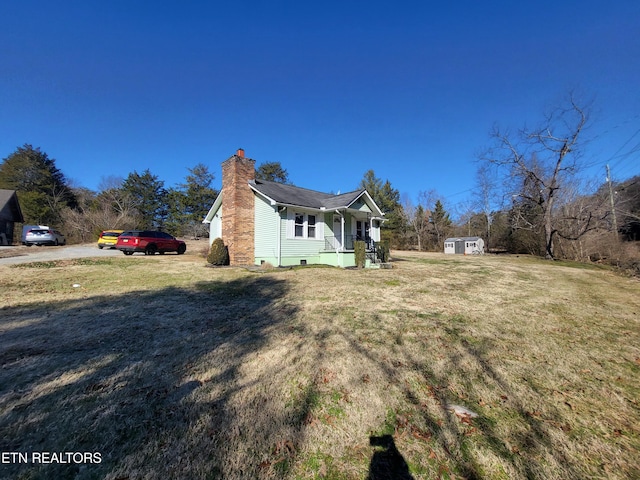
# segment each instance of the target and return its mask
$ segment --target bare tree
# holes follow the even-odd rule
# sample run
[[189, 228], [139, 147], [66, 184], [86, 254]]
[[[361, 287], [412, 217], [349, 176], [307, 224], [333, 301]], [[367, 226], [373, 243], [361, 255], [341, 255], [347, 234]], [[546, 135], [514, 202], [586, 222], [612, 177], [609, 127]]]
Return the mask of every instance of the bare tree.
[[597, 192], [592, 195], [584, 195], [588, 191], [596, 191], [596, 187], [592, 182], [586, 183], [575, 180], [565, 183], [560, 200], [561, 207], [556, 210], [555, 221], [558, 238], [556, 248], [564, 258], [568, 258], [576, 260], [588, 260], [588, 253], [585, 247], [586, 233], [597, 229], [606, 230], [606, 225], [610, 212], [606, 195]]
[[565, 103], [549, 112], [540, 126], [532, 129], [525, 127], [513, 135], [508, 131], [503, 131], [496, 127], [491, 134], [495, 145], [481, 156], [491, 164], [506, 169], [512, 188], [512, 198], [520, 197], [523, 206], [538, 209], [540, 226], [544, 232], [545, 256], [550, 259], [554, 259], [554, 238], [559, 232], [554, 216], [558, 195], [568, 178], [579, 170], [579, 149], [581, 137], [588, 120], [588, 113], [586, 108], [579, 104], [571, 93]]
[[428, 222], [428, 217], [423, 206], [419, 202], [416, 206], [411, 199], [406, 195], [404, 195], [402, 206], [402, 213], [404, 217], [404, 223], [408, 228], [409, 235], [409, 240], [417, 242], [417, 247], [419, 251], [423, 251], [423, 239], [425, 235]]
[[78, 242], [82, 243], [94, 241], [102, 230], [114, 228], [119, 229], [134, 228], [137, 222], [136, 212], [128, 202], [126, 194], [119, 189], [117, 182], [103, 182], [99, 185], [105, 189], [98, 194], [88, 189], [80, 187], [72, 190], [77, 201], [75, 208], [63, 208], [61, 215], [68, 241], [72, 243]]
[[480, 164], [476, 174], [476, 186], [475, 195], [480, 210], [484, 216], [486, 224], [485, 232], [486, 240], [485, 244], [487, 251], [493, 246], [491, 236], [492, 212], [500, 210], [502, 206], [501, 198], [498, 194], [498, 183], [495, 170], [495, 165], [485, 162]]
[[139, 221], [139, 214], [137, 210], [134, 198], [122, 188], [124, 181], [123, 177], [110, 176], [102, 178], [99, 187], [100, 192], [97, 197], [98, 207], [96, 210], [96, 223], [104, 228], [133, 228]]

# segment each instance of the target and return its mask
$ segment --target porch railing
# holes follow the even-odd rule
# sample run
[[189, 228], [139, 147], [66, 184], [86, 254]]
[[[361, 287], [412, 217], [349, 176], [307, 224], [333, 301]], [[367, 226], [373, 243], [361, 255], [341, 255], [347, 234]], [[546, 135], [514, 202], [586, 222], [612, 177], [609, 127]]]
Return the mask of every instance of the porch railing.
[[325, 237], [325, 250], [354, 250], [354, 245], [355, 241], [360, 240], [365, 241], [367, 251], [375, 251], [375, 242], [369, 237], [364, 238], [360, 236], [354, 235], [344, 235], [344, 245], [342, 245], [342, 237], [338, 236], [329, 236]]

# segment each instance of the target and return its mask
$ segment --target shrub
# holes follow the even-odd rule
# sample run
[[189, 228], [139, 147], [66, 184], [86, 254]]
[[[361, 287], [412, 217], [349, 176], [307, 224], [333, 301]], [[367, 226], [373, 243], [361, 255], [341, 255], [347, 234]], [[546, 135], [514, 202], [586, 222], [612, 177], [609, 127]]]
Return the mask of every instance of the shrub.
[[366, 246], [364, 241], [355, 241], [354, 244], [355, 263], [358, 268], [362, 268], [365, 266], [366, 254]]
[[207, 256], [207, 262], [213, 265], [229, 265], [229, 255], [227, 246], [225, 246], [221, 238], [216, 238], [213, 242]]
[[390, 251], [389, 242], [385, 240], [381, 242], [376, 243], [376, 255], [379, 260], [383, 263], [388, 263], [390, 255]]

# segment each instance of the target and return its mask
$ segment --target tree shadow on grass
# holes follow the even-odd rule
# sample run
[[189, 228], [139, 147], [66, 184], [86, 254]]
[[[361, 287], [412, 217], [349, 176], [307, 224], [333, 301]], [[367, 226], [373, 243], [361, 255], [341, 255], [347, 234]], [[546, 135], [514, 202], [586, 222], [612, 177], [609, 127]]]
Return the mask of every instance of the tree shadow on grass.
[[[362, 344], [355, 335], [348, 333], [342, 334], [355, 352], [378, 367], [389, 385], [399, 388], [409, 410], [393, 417], [395, 435], [424, 441], [425, 456], [432, 446], [433, 463], [438, 475], [449, 472], [470, 480], [484, 478], [490, 478], [472, 446], [475, 441], [480, 442], [480, 448], [501, 461], [519, 478], [543, 478], [544, 472], [535, 459], [544, 459], [551, 471], [565, 478], [578, 479], [582, 477], [573, 459], [569, 458], [557, 444], [550, 424], [534, 417], [525, 407], [525, 400], [491, 364], [482, 348], [477, 348], [450, 329], [446, 322], [438, 320], [438, 332], [450, 332], [451, 336], [444, 341], [451, 342], [451, 350], [437, 351], [437, 356], [447, 364], [451, 373], [460, 376], [468, 376], [469, 382], [482, 382], [489, 385], [504, 398], [509, 400], [509, 414], [518, 419], [509, 418], [509, 425], [518, 425], [518, 431], [495, 427], [493, 421], [483, 416], [481, 407], [474, 403], [472, 407], [482, 413], [476, 418], [452, 412], [451, 405], [456, 402], [465, 403], [464, 399], [457, 398], [456, 394], [448, 388], [449, 380], [448, 376], [431, 368], [433, 357], [415, 358], [408, 349], [400, 347], [395, 351], [380, 351]], [[414, 385], [403, 378], [406, 372], [417, 373], [418, 383]], [[445, 456], [445, 464], [435, 465], [443, 452]], [[385, 334], [392, 339], [396, 331], [390, 331]], [[374, 317], [371, 322], [377, 325], [378, 321]], [[435, 408], [428, 406], [435, 403]]]
[[[50, 302], [46, 305], [25, 305], [0, 309], [0, 451], [27, 453], [28, 463], [0, 464], [0, 478], [58, 479], [119, 478], [259, 478], [262, 473], [261, 459], [271, 456], [275, 444], [293, 456], [302, 434], [295, 417], [306, 412], [289, 412], [274, 400], [269, 389], [270, 364], [277, 365], [278, 359], [260, 360], [271, 340], [288, 332], [297, 308], [284, 302], [288, 288], [285, 281], [264, 277], [249, 277], [227, 282], [201, 282], [190, 288], [167, 288], [163, 290]], [[101, 463], [32, 463], [33, 452], [98, 452]], [[248, 365], [264, 366], [264, 370], [248, 371]]]

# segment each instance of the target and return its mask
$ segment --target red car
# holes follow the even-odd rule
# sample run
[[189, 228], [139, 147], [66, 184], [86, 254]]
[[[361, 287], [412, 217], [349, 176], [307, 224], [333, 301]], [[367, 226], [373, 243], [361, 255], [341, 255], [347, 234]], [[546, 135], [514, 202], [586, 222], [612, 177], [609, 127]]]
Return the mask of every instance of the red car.
[[157, 253], [163, 254], [167, 252], [175, 252], [178, 254], [184, 254], [186, 250], [186, 243], [164, 232], [156, 231], [124, 231], [118, 238], [116, 245], [116, 249], [120, 250], [126, 255], [131, 255], [136, 252], [141, 252], [147, 255], [153, 255]]

